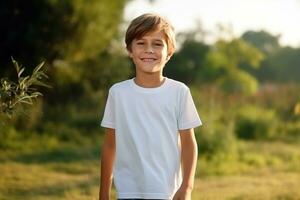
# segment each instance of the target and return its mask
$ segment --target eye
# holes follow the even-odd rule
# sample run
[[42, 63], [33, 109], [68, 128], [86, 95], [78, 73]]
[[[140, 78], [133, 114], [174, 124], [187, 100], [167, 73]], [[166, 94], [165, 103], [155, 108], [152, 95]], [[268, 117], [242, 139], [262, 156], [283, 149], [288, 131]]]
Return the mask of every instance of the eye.
[[140, 45], [144, 45], [144, 42], [138, 42], [135, 44]]
[[161, 43], [155, 43], [155, 46], [163, 46], [163, 44]]

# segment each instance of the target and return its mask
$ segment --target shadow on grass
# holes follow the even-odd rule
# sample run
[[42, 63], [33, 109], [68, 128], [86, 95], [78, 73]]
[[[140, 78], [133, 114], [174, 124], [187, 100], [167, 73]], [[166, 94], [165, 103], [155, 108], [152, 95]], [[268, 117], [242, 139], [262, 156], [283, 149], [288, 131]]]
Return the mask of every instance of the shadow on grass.
[[11, 160], [27, 164], [36, 163], [40, 164], [55, 163], [68, 163], [80, 161], [88, 161], [99, 160], [100, 152], [100, 148], [98, 145], [94, 145], [90, 147], [80, 147], [82, 146], [74, 147], [76, 146], [68, 147], [63, 147], [56, 149], [52, 150], [35, 152], [29, 153], [21, 153], [11, 159]]
[[59, 197], [63, 198], [64, 197], [70, 193], [74, 192], [84, 194], [91, 196], [92, 196], [92, 188], [99, 185], [99, 177], [95, 176], [93, 176], [88, 180], [72, 182], [68, 181], [68, 182], [57, 183], [52, 185], [46, 186], [39, 186], [32, 188], [23, 189], [19, 188], [11, 188], [1, 193], [5, 197], [9, 197], [9, 199], [29, 199], [27, 200], [36, 199], [37, 197], [41, 198], [45, 197], [45, 199], [57, 198]]

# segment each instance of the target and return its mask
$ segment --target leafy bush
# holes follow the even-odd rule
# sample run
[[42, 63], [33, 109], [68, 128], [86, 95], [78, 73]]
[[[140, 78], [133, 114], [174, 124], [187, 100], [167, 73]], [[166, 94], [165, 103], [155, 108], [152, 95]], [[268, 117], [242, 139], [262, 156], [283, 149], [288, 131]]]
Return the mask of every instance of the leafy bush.
[[258, 106], [246, 105], [248, 106], [241, 107], [238, 111], [236, 115], [236, 125], [235, 132], [238, 137], [242, 139], [271, 139], [275, 138], [276, 134], [276, 128], [278, 125], [278, 120], [276, 114], [274, 110], [269, 110], [261, 108]]
[[34, 99], [42, 95], [39, 91], [38, 93], [36, 86], [40, 86], [49, 87], [48, 85], [43, 82], [43, 79], [47, 78], [47, 75], [41, 70], [44, 63], [39, 64], [33, 71], [32, 75], [23, 77], [22, 75], [25, 69], [24, 67], [20, 67], [18, 63], [12, 58], [12, 61], [16, 70], [18, 79], [16, 83], [6, 78], [1, 78], [0, 93], [0, 114], [4, 113], [8, 116], [12, 115], [16, 109], [17, 106], [25, 104], [32, 104]]
[[81, 144], [85, 142], [85, 140], [83, 136], [85, 134], [81, 134], [80, 130], [78, 128], [69, 126], [63, 123], [54, 123], [48, 122], [42, 127], [44, 127], [44, 131], [48, 134], [46, 135], [55, 135], [56, 139], [57, 137], [59, 141], [64, 142], [72, 142], [77, 144]]
[[[195, 129], [195, 135], [197, 140], [199, 152], [199, 157], [205, 157], [210, 159], [216, 156], [225, 155], [230, 157], [234, 155], [236, 151], [236, 139], [234, 133], [234, 120], [233, 116], [231, 112], [224, 112], [228, 107], [227, 101], [225, 96], [223, 92], [214, 87], [206, 87], [200, 90], [194, 87], [191, 87], [191, 92], [193, 96], [194, 102], [196, 106], [199, 110], [199, 114], [204, 126]], [[219, 101], [220, 98], [223, 101]]]
[[217, 82], [218, 85], [225, 91], [230, 92], [228, 93], [240, 92], [246, 94], [253, 94], [257, 91], [258, 85], [257, 80], [253, 77], [244, 71], [232, 70], [234, 72], [229, 72], [227, 76], [221, 77]]
[[[202, 127], [200, 132], [196, 134], [197, 144], [198, 142], [199, 155], [202, 156], [206, 157], [210, 159], [215, 156], [222, 154], [227, 156], [231, 156], [235, 154], [236, 148], [236, 140], [232, 130], [234, 130], [232, 121], [229, 125], [223, 124], [218, 123], [220, 122], [216, 122], [214, 126], [210, 126], [210, 124], [206, 124], [204, 125], [208, 127]], [[212, 130], [207, 130], [210, 129]]]

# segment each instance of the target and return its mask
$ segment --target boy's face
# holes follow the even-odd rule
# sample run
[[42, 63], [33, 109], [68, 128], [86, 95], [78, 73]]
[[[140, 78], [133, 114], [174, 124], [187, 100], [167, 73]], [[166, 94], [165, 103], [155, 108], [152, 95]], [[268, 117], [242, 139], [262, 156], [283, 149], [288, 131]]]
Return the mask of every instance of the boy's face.
[[160, 72], [162, 72], [163, 68], [168, 60], [169, 60], [167, 44], [165, 38], [164, 34], [162, 31], [158, 30], [158, 31], [151, 32], [145, 35], [141, 38], [133, 40], [131, 46], [131, 51], [128, 51], [129, 55], [132, 59], [135, 65], [137, 73], [145, 73], [150, 74]]

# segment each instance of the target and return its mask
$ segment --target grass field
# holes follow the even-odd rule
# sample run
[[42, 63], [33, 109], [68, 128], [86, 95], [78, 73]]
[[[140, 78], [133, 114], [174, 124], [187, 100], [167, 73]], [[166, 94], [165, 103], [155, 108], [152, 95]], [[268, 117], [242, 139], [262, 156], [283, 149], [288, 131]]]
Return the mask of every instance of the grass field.
[[[91, 200], [97, 200], [99, 184], [99, 145], [79, 145], [75, 147], [74, 145], [55, 145], [50, 148], [30, 148], [21, 152], [12, 150], [8, 151], [1, 150], [0, 155], [0, 200], [6, 200]], [[290, 144], [274, 142], [266, 142], [256, 143], [244, 142], [242, 146], [243, 157], [239, 161], [224, 163], [219, 168], [211, 163], [202, 163], [199, 161], [197, 177], [193, 194], [193, 200], [211, 199], [214, 200], [230, 199], [234, 200], [243, 199], [263, 200], [276, 199], [285, 200], [300, 199], [300, 161], [300, 148], [295, 144]], [[115, 199], [115, 194], [113, 190], [112, 199]], [[221, 174], [223, 168], [226, 173]], [[213, 174], [217, 171], [218, 176]], [[233, 168], [231, 171], [226, 168]]]

